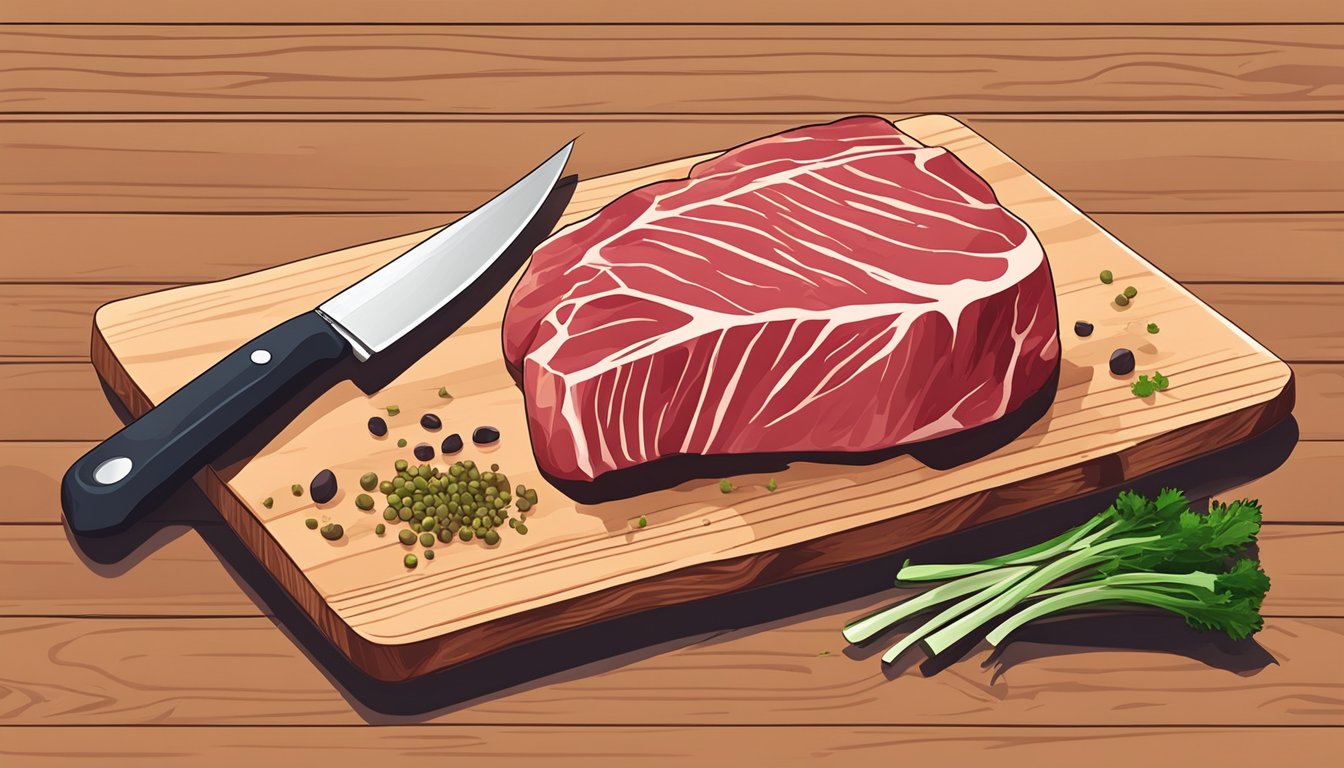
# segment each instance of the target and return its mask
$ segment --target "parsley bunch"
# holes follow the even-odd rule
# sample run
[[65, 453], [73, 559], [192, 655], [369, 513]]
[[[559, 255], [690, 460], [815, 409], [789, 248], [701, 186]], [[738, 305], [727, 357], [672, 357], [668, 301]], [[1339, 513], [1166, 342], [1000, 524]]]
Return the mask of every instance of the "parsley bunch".
[[1063, 611], [1131, 605], [1159, 608], [1181, 615], [1193, 627], [1221, 631], [1238, 640], [1261, 629], [1260, 607], [1270, 580], [1254, 560], [1235, 557], [1255, 540], [1262, 522], [1259, 502], [1245, 499], [1228, 504], [1213, 503], [1206, 515], [1193, 512], [1182, 491], [1165, 488], [1152, 500], [1131, 491], [1122, 492], [1111, 506], [1086, 522], [1047, 541], [1019, 551], [973, 563], [904, 566], [897, 574], [897, 582], [941, 581], [945, 583], [846, 625], [843, 635], [852, 643], [862, 642], [901, 621], [946, 605], [884, 654], [883, 661], [889, 663], [918, 643], [931, 656], [942, 652], [985, 625], [1002, 620], [986, 637], [994, 646], [1026, 622]]

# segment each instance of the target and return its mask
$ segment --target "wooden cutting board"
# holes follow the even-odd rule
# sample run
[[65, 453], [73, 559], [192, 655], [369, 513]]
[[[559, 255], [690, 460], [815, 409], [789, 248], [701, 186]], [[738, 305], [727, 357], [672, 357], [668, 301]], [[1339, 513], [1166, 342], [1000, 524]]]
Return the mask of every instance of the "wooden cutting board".
[[[499, 335], [507, 291], [383, 390], [370, 398], [348, 381], [327, 392], [253, 457], [202, 471], [195, 480], [258, 558], [341, 651], [375, 678], [399, 681], [477, 657], [483, 647], [495, 647], [653, 607], [682, 602], [843, 565], [1123, 481], [1258, 434], [1286, 416], [1292, 408], [1292, 372], [1286, 364], [1113, 237], [968, 127], [945, 115], [901, 119], [896, 126], [927, 145], [947, 147], [991, 184], [1003, 203], [1033, 227], [1048, 252], [1059, 300], [1063, 357], [1057, 398], [1045, 416], [1009, 445], [979, 460], [940, 472], [906, 456], [860, 467], [799, 463], [776, 475], [777, 491], [767, 491], [768, 475], [733, 477], [736, 490], [724, 495], [715, 480], [702, 480], [629, 499], [594, 505], [573, 503], [541, 478], [529, 449], [523, 401], [501, 360]], [[326, 254], [220, 282], [173, 289], [108, 304], [95, 315], [93, 364], [119, 398], [138, 416], [249, 338], [315, 305], [428, 236], [423, 232]], [[373, 533], [382, 516], [354, 508], [358, 476], [371, 469], [388, 478], [395, 458], [411, 458], [395, 439], [437, 442], [451, 430], [467, 435], [481, 423], [500, 427], [504, 437], [493, 450], [466, 450], [479, 464], [499, 463], [513, 482], [537, 488], [542, 503], [528, 521], [529, 536], [508, 535], [493, 551], [479, 542], [436, 545], [437, 558], [408, 571], [397, 538]], [[656, 180], [682, 177], [705, 155], [582, 182], [561, 224], [577, 221], [626, 191]], [[1139, 372], [1161, 371], [1172, 379], [1171, 389], [1142, 400], [1107, 369], [1109, 353], [1121, 345], [1135, 350]], [[328, 505], [290, 495], [291, 483], [305, 485], [323, 467], [335, 470], [342, 490]], [[372, 439], [365, 422], [389, 403], [401, 407], [386, 440]], [[340, 522], [347, 536], [334, 544], [303, 525], [309, 516]], [[428, 437], [417, 421], [428, 410], [443, 417], [445, 431]], [[1138, 297], [1128, 308], [1117, 308], [1110, 300], [1125, 284], [1137, 287]], [[1074, 319], [1090, 319], [1097, 331], [1086, 339], [1071, 332]], [[1099, 283], [1102, 268], [1114, 272], [1115, 285]], [[454, 396], [446, 404], [436, 393], [442, 385]]]

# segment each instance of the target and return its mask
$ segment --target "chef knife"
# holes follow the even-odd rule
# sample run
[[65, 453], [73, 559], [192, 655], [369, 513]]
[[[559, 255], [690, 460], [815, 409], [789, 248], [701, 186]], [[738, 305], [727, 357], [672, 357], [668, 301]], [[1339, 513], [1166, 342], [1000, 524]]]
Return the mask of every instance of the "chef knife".
[[75, 462], [63, 477], [61, 501], [70, 528], [80, 534], [110, 533], [129, 523], [205, 464], [260, 417], [277, 408], [306, 384], [351, 357], [363, 364], [397, 341], [466, 290], [502, 255], [534, 219], [557, 184], [573, 146], [572, 141], [523, 178], [487, 202], [324, 303], [252, 339]]

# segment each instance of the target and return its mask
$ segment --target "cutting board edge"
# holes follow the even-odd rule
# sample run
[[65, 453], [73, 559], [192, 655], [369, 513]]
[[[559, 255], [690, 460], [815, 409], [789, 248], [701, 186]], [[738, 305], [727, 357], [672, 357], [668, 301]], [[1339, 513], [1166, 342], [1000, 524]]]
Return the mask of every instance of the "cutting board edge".
[[[857, 563], [945, 535], [1003, 519], [1046, 504], [1057, 503], [1119, 485], [1168, 466], [1193, 460], [1264, 433], [1291, 414], [1295, 399], [1295, 378], [1290, 365], [1274, 357], [1287, 373], [1282, 388], [1259, 403], [1146, 440], [1124, 450], [1100, 456], [1018, 482], [961, 497], [802, 545], [687, 567], [649, 579], [613, 587], [452, 632], [408, 643], [382, 643], [369, 638], [338, 616], [287, 553], [212, 468], [203, 470], [193, 479], [244, 544], [301, 607], [327, 639], [356, 666], [375, 679], [389, 683], [402, 682], [479, 657], [478, 647], [505, 647], [599, 621], [722, 594]], [[92, 365], [114, 395], [137, 417], [152, 405], [112, 353], [95, 323], [92, 342]], [[1065, 489], [1049, 497], [1036, 498], [1031, 491], [1039, 486]], [[659, 586], [652, 599], [650, 585]]]

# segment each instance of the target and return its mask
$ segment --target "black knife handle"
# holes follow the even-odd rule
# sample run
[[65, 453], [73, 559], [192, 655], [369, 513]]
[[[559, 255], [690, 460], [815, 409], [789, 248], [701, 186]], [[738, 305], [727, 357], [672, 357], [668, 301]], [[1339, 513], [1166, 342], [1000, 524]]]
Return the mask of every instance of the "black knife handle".
[[258, 423], [314, 378], [351, 354], [351, 345], [314, 311], [290, 320], [251, 340], [188, 383], [153, 409], [85, 454], [65, 473], [60, 496], [70, 529], [81, 534], [109, 533], [128, 524]]

